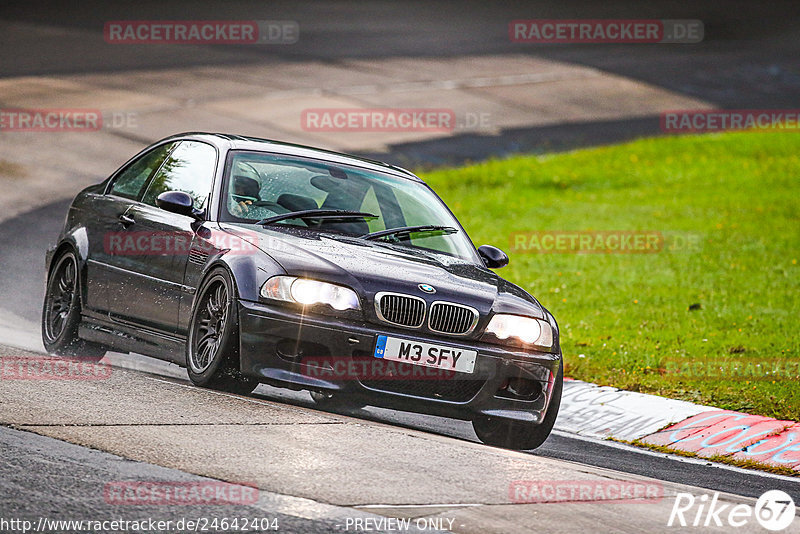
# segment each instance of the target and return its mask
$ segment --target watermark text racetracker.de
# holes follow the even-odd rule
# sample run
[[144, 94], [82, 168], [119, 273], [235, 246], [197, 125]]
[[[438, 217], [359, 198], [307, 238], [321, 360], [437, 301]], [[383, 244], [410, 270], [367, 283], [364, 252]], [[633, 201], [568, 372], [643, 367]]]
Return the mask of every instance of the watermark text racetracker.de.
[[259, 496], [259, 490], [253, 484], [238, 484], [216, 481], [183, 482], [179, 481], [116, 481], [105, 484], [103, 492], [104, 501], [111, 505], [230, 505], [235, 504], [244, 505], [257, 503]]
[[445, 108], [312, 108], [301, 111], [301, 127], [304, 131], [319, 132], [410, 132], [450, 133], [456, 130], [473, 129], [491, 129], [491, 118], [489, 113], [481, 112], [469, 112], [458, 115], [453, 109]]
[[532, 19], [530, 20], [514, 20], [509, 23], [509, 36], [512, 42], [521, 43], [585, 43], [625, 43], [629, 44], [644, 43], [697, 43], [702, 41], [704, 36], [704, 26], [701, 20], [657, 20], [647, 19], [641, 20], [619, 19]]
[[800, 132], [800, 109], [734, 109], [730, 110], [684, 110], [668, 111], [661, 114], [660, 119], [661, 130], [666, 133], [696, 133], [738, 130], [765, 132]]
[[651, 254], [663, 252], [694, 252], [700, 249], [702, 237], [698, 234], [692, 234], [656, 231], [631, 231], [627, 230], [609, 231], [579, 231], [558, 230], [550, 231], [512, 232], [509, 237], [510, 252], [536, 254]]
[[122, 20], [106, 22], [104, 28], [104, 40], [110, 44], [171, 44], [204, 45], [280, 44], [295, 44], [299, 39], [299, 26], [296, 21], [278, 20]]
[[521, 480], [513, 481], [509, 487], [509, 500], [514, 503], [548, 503], [571, 502], [607, 502], [637, 504], [660, 501], [664, 496], [664, 487], [659, 481], [612, 480], [539, 480], [533, 481]]
[[0, 358], [0, 380], [91, 380], [106, 379], [110, 377], [112, 372], [112, 367], [107, 361], [98, 361], [93, 358], [76, 356], [68, 359], [53, 357], [23, 357], [8, 356]]
[[303, 110], [301, 117], [301, 127], [306, 131], [332, 132], [336, 131], [347, 132], [385, 132], [408, 131], [433, 132], [451, 132], [455, 129], [456, 121], [455, 114], [452, 109], [418, 108], [401, 109], [397, 108], [377, 108], [371, 109], [349, 108], [316, 108]]
[[401, 381], [412, 380], [452, 380], [458, 374], [454, 370], [394, 361], [371, 357], [303, 356], [300, 361], [302, 374], [306, 376], [319, 379], [340, 381], [349, 380], [397, 380]]
[[32, 109], [10, 108], [0, 108], [0, 133], [5, 132], [96, 132], [105, 129], [130, 129], [138, 127], [138, 116], [136, 112], [122, 111], [103, 111], [99, 109], [85, 108], [44, 108]]
[[254, 254], [259, 252], [258, 245], [272, 250], [287, 251], [287, 245], [281, 240], [255, 232], [242, 229], [233, 233], [220, 230], [203, 228], [198, 233], [175, 231], [115, 231], [105, 233], [103, 239], [104, 253], [113, 256], [163, 256], [168, 255], [185, 256], [193, 252], [208, 254], [220, 252], [227, 254]]

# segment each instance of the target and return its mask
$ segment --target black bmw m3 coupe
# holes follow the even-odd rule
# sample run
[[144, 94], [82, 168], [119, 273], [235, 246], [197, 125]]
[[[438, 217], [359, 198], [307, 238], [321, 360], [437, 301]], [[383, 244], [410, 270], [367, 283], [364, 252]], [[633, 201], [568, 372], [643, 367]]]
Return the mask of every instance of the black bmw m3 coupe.
[[319, 405], [369, 405], [469, 420], [484, 443], [519, 449], [536, 448], [548, 437], [559, 409], [563, 372], [558, 326], [553, 316], [531, 295], [490, 271], [508, 264], [508, 256], [488, 244], [476, 249], [454, 215], [422, 179], [398, 167], [323, 150], [253, 138], [219, 134], [189, 133], [166, 138], [143, 150], [103, 182], [85, 189], [74, 199], [56, 244], [47, 254], [48, 279], [42, 316], [43, 341], [48, 352], [70, 357], [100, 358], [109, 349], [141, 353], [184, 365], [194, 385], [247, 394], [260, 383], [309, 392]]

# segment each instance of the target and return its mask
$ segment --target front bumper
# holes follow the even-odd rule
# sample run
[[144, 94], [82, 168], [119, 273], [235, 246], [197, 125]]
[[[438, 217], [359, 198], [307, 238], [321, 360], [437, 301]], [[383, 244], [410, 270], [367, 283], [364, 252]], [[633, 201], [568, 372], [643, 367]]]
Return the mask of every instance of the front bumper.
[[[301, 315], [286, 308], [241, 300], [238, 305], [240, 332], [240, 366], [243, 374], [275, 386], [299, 390], [338, 392], [369, 405], [467, 420], [481, 414], [533, 423], [542, 422], [550, 400], [561, 357], [560, 353], [524, 352], [478, 341], [441, 336], [421, 335], [415, 331], [318, 315]], [[375, 346], [380, 333], [410, 340], [478, 351], [474, 372], [445, 375], [420, 371], [419, 366], [404, 365], [415, 372], [385, 376], [362, 371], [373, 368]]]

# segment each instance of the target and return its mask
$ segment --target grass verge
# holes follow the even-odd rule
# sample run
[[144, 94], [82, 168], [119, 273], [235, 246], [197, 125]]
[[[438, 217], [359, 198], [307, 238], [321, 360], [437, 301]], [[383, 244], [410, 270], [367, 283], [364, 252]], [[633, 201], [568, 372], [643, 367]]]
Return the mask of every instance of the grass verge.
[[[559, 320], [567, 374], [573, 378], [740, 411], [793, 420], [800, 418], [800, 320], [800, 135], [791, 133], [733, 133], [644, 139], [625, 144], [543, 156], [524, 156], [420, 173], [455, 212], [476, 244], [491, 243], [510, 251], [511, 263], [499, 273], [534, 294]], [[665, 239], [656, 253], [537, 253], [525, 236], [534, 231], [539, 236], [565, 231], [616, 232], [657, 232]]]

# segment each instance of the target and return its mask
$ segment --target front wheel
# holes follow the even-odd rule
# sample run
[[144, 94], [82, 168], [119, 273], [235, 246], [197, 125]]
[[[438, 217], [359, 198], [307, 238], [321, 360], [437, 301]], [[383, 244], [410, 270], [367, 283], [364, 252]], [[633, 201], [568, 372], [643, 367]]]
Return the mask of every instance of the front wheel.
[[200, 287], [190, 322], [186, 350], [186, 365], [190, 379], [195, 385], [245, 395], [251, 393], [259, 383], [254, 380], [243, 376], [239, 370], [238, 325], [235, 303], [234, 285], [229, 272], [221, 268], [212, 273]]
[[511, 449], [524, 450], [534, 449], [542, 445], [550, 434], [558, 414], [563, 386], [563, 361], [559, 366], [554, 385], [553, 394], [544, 419], [540, 424], [534, 424], [488, 416], [479, 416], [472, 420], [473, 429], [482, 443]]
[[78, 333], [81, 320], [81, 309], [78, 261], [72, 251], [62, 253], [56, 260], [48, 276], [43, 305], [41, 327], [43, 345], [48, 353], [66, 357], [71, 357], [94, 361], [102, 359], [107, 349], [99, 344], [80, 339]]

